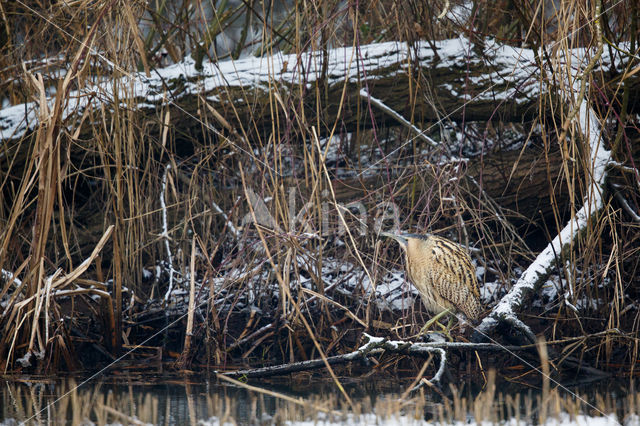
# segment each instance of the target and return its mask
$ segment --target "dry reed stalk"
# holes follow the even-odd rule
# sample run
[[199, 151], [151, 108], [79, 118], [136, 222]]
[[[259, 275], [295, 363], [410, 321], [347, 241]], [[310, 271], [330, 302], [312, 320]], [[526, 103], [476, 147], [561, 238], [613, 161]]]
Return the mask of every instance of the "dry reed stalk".
[[[147, 423], [138, 420], [132, 416], [127, 415], [109, 406], [105, 405], [101, 405], [96, 407], [109, 414], [114, 418], [126, 421], [128, 424], [139, 425], [146, 425]], [[81, 424], [79, 422], [74, 424]]]
[[550, 399], [550, 375], [551, 373], [549, 365], [549, 360], [546, 342], [545, 343], [544, 337], [540, 337], [536, 345], [540, 356], [542, 381], [542, 393], [539, 405], [540, 409], [539, 420], [540, 423], [546, 423], [549, 412], [548, 408]]
[[18, 278], [23, 270], [30, 262], [30, 258], [26, 258], [22, 263], [15, 272], [12, 272], [12, 278], [8, 279], [6, 283], [0, 292], [0, 301], [7, 293], [13, 284], [17, 280], [19, 283], [8, 303], [4, 310], [2, 317], [7, 313], [7, 308], [13, 304], [23, 285], [23, 284]]
[[484, 390], [476, 396], [472, 403], [474, 416], [474, 420], [479, 423], [487, 421], [490, 422], [496, 422], [503, 416], [498, 416], [493, 407], [496, 399], [496, 373], [495, 369], [490, 369], [488, 375]]
[[[430, 353], [427, 359], [424, 363], [417, 375], [413, 380], [409, 387], [406, 389], [400, 397], [400, 400], [406, 400], [410, 393], [414, 391], [415, 388], [422, 379], [427, 368], [431, 363], [433, 359], [433, 354]], [[427, 383], [431, 383], [428, 380]]]
[[[44, 285], [34, 294], [7, 307], [12, 309], [5, 328], [6, 333], [2, 342], [8, 349], [6, 356], [5, 372], [7, 371], [10, 361], [14, 356], [15, 345], [25, 322], [33, 324], [29, 332], [29, 340], [25, 357], [26, 363], [30, 364], [30, 356], [34, 356], [34, 352], [38, 352], [38, 357], [44, 357], [49, 341], [49, 319], [50, 315], [49, 308], [42, 312], [43, 306], [50, 307], [52, 297], [56, 297], [58, 292], [63, 290], [85, 272], [98, 255], [109, 238], [113, 230], [113, 226], [110, 226], [100, 240], [89, 257], [71, 272], [58, 278], [63, 273], [60, 268], [51, 276], [46, 278]], [[58, 293], [63, 296], [83, 293], [77, 291]], [[94, 289], [90, 289], [86, 291], [104, 296], [104, 292]], [[66, 342], [62, 347], [64, 353], [68, 352], [68, 346]], [[44, 317], [44, 328], [40, 325], [41, 317]], [[38, 349], [35, 347], [37, 339]], [[75, 361], [70, 364], [75, 365]], [[14, 320], [18, 321], [17, 325]]]
[[296, 398], [280, 393], [247, 384], [242, 382], [220, 374], [216, 374], [218, 378], [233, 384], [239, 387], [244, 388], [251, 391], [272, 396], [280, 399], [288, 401], [297, 405], [306, 406], [311, 405], [315, 410], [323, 412], [330, 413], [337, 415], [340, 414], [339, 412], [332, 410], [320, 405], [312, 404], [306, 401], [301, 398]]
[[184, 348], [181, 357], [181, 368], [187, 368], [190, 363], [191, 355], [191, 348], [193, 332], [193, 325], [195, 309], [195, 262], [196, 240], [192, 239], [190, 262], [190, 284], [188, 308], [187, 319], [187, 324], [185, 332]]
[[[87, 50], [93, 42], [99, 23], [114, 2], [109, 5], [105, 5], [100, 12], [97, 20], [90, 29], [81, 46], [77, 51], [63, 80], [58, 86], [53, 105], [49, 109], [46, 91], [42, 75], [35, 76], [24, 68], [25, 73], [32, 87], [39, 99], [39, 125], [36, 130], [35, 143], [28, 169], [38, 176], [29, 176], [28, 181], [32, 182], [37, 178], [37, 195], [35, 210], [29, 272], [26, 278], [25, 297], [27, 301], [24, 314], [33, 316], [20, 318], [18, 327], [14, 328], [12, 341], [7, 359], [11, 358], [16, 340], [23, 323], [29, 336], [27, 354], [34, 352], [37, 339], [38, 348], [37, 353], [44, 356], [48, 342], [49, 295], [54, 281], [60, 271], [45, 280], [44, 262], [56, 198], [59, 203], [62, 199], [61, 191], [62, 169], [60, 165], [61, 136], [60, 132], [65, 109], [69, 101], [68, 96], [72, 81], [77, 78], [80, 82], [80, 62], [86, 58]], [[66, 228], [61, 224], [61, 232], [65, 253], [70, 262], [70, 253]], [[32, 183], [23, 186], [19, 198], [18, 210], [23, 207], [27, 192]], [[7, 243], [13, 228], [12, 223], [4, 239], [0, 261], [5, 259]], [[45, 306], [45, 331], [39, 321], [43, 306]], [[63, 215], [64, 210], [61, 204], [60, 211]], [[17, 313], [22, 312], [18, 307]]]
[[305, 288], [304, 287], [300, 289], [304, 293], [310, 294], [319, 300], [321, 300], [328, 304], [335, 306], [341, 310], [345, 312], [346, 315], [354, 321], [360, 324], [362, 327], [367, 328], [368, 325], [354, 314], [346, 307], [335, 301], [321, 294]]
[[[318, 342], [312, 329], [297, 303], [290, 293], [290, 289], [285, 286], [281, 275], [277, 269], [261, 228], [258, 225], [256, 228], [268, 259], [276, 273], [276, 277], [280, 286], [281, 292], [281, 297], [286, 296], [288, 300], [292, 302], [292, 305], [297, 314], [297, 316], [302, 322], [309, 335], [325, 364], [327, 369], [338, 388], [349, 404], [352, 405], [351, 399], [340, 382], [327, 360], [326, 355]], [[243, 187], [248, 201], [249, 197], [247, 192], [246, 179], [241, 165], [240, 170]], [[254, 223], [258, 223], [252, 204], [248, 203], [253, 217]]]

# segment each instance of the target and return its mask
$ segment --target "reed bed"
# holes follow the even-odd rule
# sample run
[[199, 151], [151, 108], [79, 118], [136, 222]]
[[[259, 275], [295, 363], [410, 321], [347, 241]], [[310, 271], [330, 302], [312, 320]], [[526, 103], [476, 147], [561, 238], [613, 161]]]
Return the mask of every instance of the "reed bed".
[[[108, 364], [138, 345], [150, 348], [146, 360], [175, 361], [171, 368], [303, 360], [354, 350], [364, 329], [402, 339], [415, 335], [426, 317], [414, 292], [399, 292], [387, 307], [379, 295], [402, 267], [398, 252], [377, 240], [376, 231], [391, 227], [436, 232], [469, 246], [479, 269], [486, 302], [491, 305], [505, 293], [541, 249], [580, 210], [592, 171], [586, 146], [574, 123], [575, 109], [558, 101], [559, 93], [572, 92], [573, 67], [560, 56], [575, 47], [609, 49], [620, 74], [613, 78], [600, 71], [584, 75], [584, 97], [598, 114], [612, 158], [604, 207], [566, 252], [556, 253], [555, 270], [522, 317], [537, 333], [600, 368], [621, 370], [634, 377], [638, 354], [637, 270], [638, 266], [638, 136], [632, 77], [636, 68], [638, 5], [630, 0], [596, 9], [591, 3], [560, 4], [555, 11], [543, 10], [544, 2], [522, 6], [506, 2], [369, 2], [366, 7], [344, 2], [201, 2], [104, 2], [75, 1], [61, 9], [38, 2], [6, 4], [1, 11], [5, 43], [0, 61], [0, 96], [5, 106], [38, 100], [38, 123], [24, 135], [0, 143], [0, 301], [0, 365], [4, 371], [53, 372]], [[331, 48], [394, 40], [414, 47], [418, 40], [440, 41], [463, 34], [479, 50], [490, 36], [508, 45], [544, 48], [539, 71], [551, 89], [536, 100], [537, 112], [518, 121], [457, 119], [440, 106], [421, 67], [408, 74], [409, 95], [400, 113], [437, 145], [375, 112], [370, 103], [351, 100], [350, 93], [367, 87], [364, 80], [338, 88], [330, 86], [327, 53]], [[136, 97], [134, 80], [190, 55], [196, 67], [251, 55], [266, 57], [278, 52], [322, 52], [323, 74], [306, 89], [283, 90], [278, 75], [270, 75], [266, 103], [251, 99], [248, 115], [232, 101], [253, 96], [241, 87], [229, 87], [219, 94], [227, 107], [216, 111], [205, 96], [190, 96], [188, 101], [172, 100], [172, 88], [190, 82], [169, 81], [161, 104], [148, 111]], [[547, 172], [539, 209], [550, 207], [547, 213], [519, 211], [488, 194], [478, 176], [490, 176], [490, 166], [479, 160], [475, 169], [459, 158], [477, 159], [497, 150], [520, 152], [509, 169], [502, 170], [506, 183], [529, 148], [541, 152], [532, 167]], [[428, 104], [441, 119], [433, 122], [420, 104]], [[84, 101], [89, 105], [68, 116], [67, 112]], [[562, 158], [557, 170], [552, 168], [553, 157]]]

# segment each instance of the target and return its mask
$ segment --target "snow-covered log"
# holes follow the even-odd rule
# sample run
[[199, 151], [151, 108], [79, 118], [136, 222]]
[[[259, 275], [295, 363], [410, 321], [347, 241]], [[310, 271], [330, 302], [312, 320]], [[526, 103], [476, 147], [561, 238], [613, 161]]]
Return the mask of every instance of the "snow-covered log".
[[[405, 125], [412, 116], [414, 123], [442, 119], [443, 112], [451, 120], [520, 122], [539, 113], [537, 104], [540, 94], [539, 70], [532, 50], [514, 48], [487, 41], [481, 55], [466, 38], [435, 42], [435, 52], [430, 43], [404, 44], [391, 42], [328, 50], [327, 76], [322, 76], [322, 52], [267, 57], [205, 63], [202, 70], [197, 70], [191, 58], [169, 67], [156, 69], [150, 78], [143, 73], [135, 73], [70, 93], [62, 123], [71, 129], [77, 126], [87, 107], [102, 107], [109, 112], [111, 103], [133, 97], [136, 102], [127, 102], [127, 106], [137, 105], [139, 115], [151, 128], [166, 129], [167, 124], [174, 128], [176, 136], [194, 134], [191, 129], [207, 123], [212, 132], [233, 131], [233, 126], [274, 131], [288, 126], [274, 126], [273, 107], [285, 109], [276, 116], [283, 121], [304, 107], [307, 118], [316, 115], [314, 84], [322, 82], [323, 98], [328, 100], [322, 121], [329, 123], [339, 119], [341, 130], [354, 129], [357, 122], [366, 125], [371, 123], [373, 111], [377, 125], [388, 123]], [[483, 146], [482, 153], [467, 163], [467, 172], [480, 186], [482, 191], [507, 211], [512, 211], [525, 221], [533, 220], [539, 213], [547, 219], [553, 213], [551, 204], [539, 201], [550, 193], [549, 179], [561, 174], [561, 157], [536, 146], [528, 146], [526, 150], [504, 150]], [[0, 109], [0, 142], [22, 138], [38, 124], [36, 102]], [[379, 172], [372, 169], [370, 174], [332, 183], [339, 201], [354, 199], [353, 191], [360, 191], [355, 198], [371, 189], [377, 190], [391, 179], [402, 178], [392, 172], [384, 183]], [[82, 139], [91, 137], [87, 132], [91, 125], [85, 117], [84, 125], [72, 132]], [[427, 173], [420, 173], [425, 178], [416, 183], [426, 192], [431, 182]], [[552, 187], [556, 199], [567, 199], [558, 196], [564, 189], [561, 184]], [[278, 104], [271, 106], [269, 93], [277, 93]], [[412, 138], [421, 129], [412, 124]], [[536, 165], [542, 160], [546, 162], [547, 170]], [[337, 112], [342, 99], [344, 105], [338, 118]], [[304, 183], [292, 182], [292, 186], [301, 187]], [[159, 114], [171, 121], [165, 123]], [[416, 92], [415, 86], [425, 88]]]
[[[225, 123], [270, 130], [278, 128], [273, 124], [272, 107], [284, 108], [283, 120], [290, 117], [290, 112], [304, 108], [308, 118], [317, 115], [314, 84], [321, 84], [328, 91], [322, 95], [328, 102], [324, 120], [330, 124], [339, 118], [345, 129], [353, 129], [355, 123], [370, 124], [369, 108], [362, 108], [358, 117], [356, 105], [371, 105], [359, 95], [362, 88], [393, 111], [420, 121], [438, 121], [445, 115], [455, 121], [482, 121], [497, 120], [518, 122], [527, 117], [535, 117], [539, 112], [537, 105], [540, 94], [539, 71], [533, 50], [501, 45], [491, 40], [486, 41], [481, 56], [468, 39], [462, 38], [409, 45], [397, 42], [390, 42], [327, 50], [326, 70], [321, 52], [309, 52], [298, 55], [277, 53], [273, 56], [203, 63], [202, 70], [197, 70], [194, 59], [187, 57], [181, 62], [168, 67], [154, 69], [149, 78], [142, 72], [129, 74], [70, 92], [63, 118], [66, 127], [74, 128], [87, 107], [106, 106], [132, 98], [140, 113], [161, 128], [163, 124], [157, 116], [159, 108], [170, 109], [171, 124], [183, 133], [190, 127], [201, 129], [201, 115], [210, 113], [215, 124], [217, 114], [224, 118]], [[38, 125], [38, 104], [34, 101], [0, 109], [0, 141], [19, 139]], [[336, 117], [345, 84], [347, 85], [341, 116]], [[640, 81], [630, 79], [631, 91], [635, 94], [640, 86]], [[376, 119], [396, 123], [394, 116], [381, 114]], [[605, 51], [603, 62], [611, 75], [611, 60]], [[274, 105], [269, 93], [278, 92], [278, 102]], [[207, 101], [207, 108], [203, 108], [201, 100]]]
[[[221, 115], [228, 123], [272, 131], [273, 127], [272, 107], [284, 108], [283, 119], [303, 107], [308, 117], [316, 116], [315, 83], [321, 84], [327, 91], [322, 97], [329, 100], [325, 120], [330, 123], [336, 120], [344, 85], [347, 85], [340, 124], [349, 130], [358, 122], [365, 125], [371, 121], [366, 108], [360, 108], [362, 116], [358, 117], [356, 105], [366, 102], [360, 95], [361, 86], [395, 112], [424, 121], [440, 120], [443, 110], [453, 120], [486, 121], [493, 118], [505, 121], [517, 121], [537, 115], [538, 84], [533, 52], [525, 49], [516, 49], [489, 42], [482, 58], [471, 50], [472, 44], [464, 38], [435, 42], [436, 53], [427, 41], [413, 45], [391, 42], [328, 50], [328, 66], [324, 76], [322, 52], [315, 52], [244, 59], [203, 64], [203, 69], [198, 71], [191, 57], [169, 67], [156, 69], [149, 78], [143, 73], [132, 73], [115, 82], [111, 80], [70, 93], [63, 123], [74, 128], [86, 108], [109, 104], [133, 98], [140, 112], [161, 126], [160, 120], [155, 117], [159, 108], [171, 108], [171, 124], [185, 132], [188, 127], [202, 127], [201, 116], [209, 111], [215, 119], [214, 111]], [[38, 124], [37, 102], [3, 108], [0, 112], [0, 140], [21, 138]], [[416, 94], [409, 91], [415, 84], [430, 85]], [[392, 116], [380, 114], [382, 121], [395, 122]], [[282, 102], [272, 106], [274, 90]], [[415, 79], [420, 71], [428, 82]], [[205, 100], [209, 107], [203, 110], [201, 100]]]

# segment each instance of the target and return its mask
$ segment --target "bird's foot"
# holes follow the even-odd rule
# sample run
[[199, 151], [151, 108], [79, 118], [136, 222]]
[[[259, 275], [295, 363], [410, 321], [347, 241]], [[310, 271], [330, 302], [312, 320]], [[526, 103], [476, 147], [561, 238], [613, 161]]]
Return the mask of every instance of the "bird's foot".
[[423, 343], [443, 343], [447, 342], [448, 337], [443, 333], [436, 331], [429, 331], [421, 335], [416, 335], [411, 338]]
[[445, 331], [446, 335], [450, 338], [448, 330], [450, 329], [451, 323], [451, 318], [449, 319], [449, 323], [447, 327], [446, 327], [439, 323], [439, 320], [452, 312], [448, 308], [436, 315], [427, 322], [421, 329], [416, 336], [417, 337], [423, 336], [426, 332], [426, 331], [430, 329], [436, 324], [443, 330]]

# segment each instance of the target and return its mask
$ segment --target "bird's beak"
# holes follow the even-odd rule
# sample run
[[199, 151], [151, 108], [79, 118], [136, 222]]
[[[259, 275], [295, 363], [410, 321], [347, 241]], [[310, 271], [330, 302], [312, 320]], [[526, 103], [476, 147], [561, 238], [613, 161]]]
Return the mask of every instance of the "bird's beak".
[[408, 243], [408, 240], [400, 235], [393, 233], [389, 232], [381, 231], [379, 235], [391, 238], [398, 242], [402, 247], [406, 247]]

